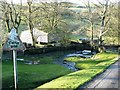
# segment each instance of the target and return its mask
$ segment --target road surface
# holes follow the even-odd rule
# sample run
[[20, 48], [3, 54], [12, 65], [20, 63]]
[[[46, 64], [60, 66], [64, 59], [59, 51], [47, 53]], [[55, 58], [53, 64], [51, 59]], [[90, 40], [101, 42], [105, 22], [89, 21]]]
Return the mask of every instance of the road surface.
[[98, 76], [88, 83], [87, 83], [83, 86], [78, 89], [85, 88], [112, 88], [110, 89], [114, 88], [115, 90], [115, 88], [120, 90], [120, 81], [119, 83], [120, 79], [120, 61], [117, 61], [116, 63], [112, 65], [104, 72]]

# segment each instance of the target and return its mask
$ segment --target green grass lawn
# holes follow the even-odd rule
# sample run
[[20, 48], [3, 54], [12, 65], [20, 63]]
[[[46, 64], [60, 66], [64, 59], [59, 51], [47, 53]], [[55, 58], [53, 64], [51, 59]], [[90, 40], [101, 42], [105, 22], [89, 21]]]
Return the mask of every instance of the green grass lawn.
[[[20, 56], [19, 58], [23, 58], [28, 61], [28, 60], [33, 61], [37, 60], [38, 61], [39, 59], [40, 63], [41, 64], [35, 65], [28, 65], [23, 63], [25, 62], [19, 61], [18, 62], [18, 74], [19, 88], [27, 88], [31, 89], [35, 88], [40, 85], [42, 85], [42, 84], [52, 80], [53, 79], [54, 79], [67, 74], [73, 72], [68, 69], [64, 67], [53, 63], [53, 61], [54, 61], [59, 58], [68, 53], [73, 52], [73, 51], [62, 52], [58, 51], [59, 52], [54, 52], [50, 54], [31, 55], [24, 56]], [[12, 88], [14, 87], [13, 76], [13, 64], [12, 60], [5, 60], [5, 57], [2, 63], [2, 82], [3, 88]], [[6, 58], [6, 55], [5, 56]]]
[[76, 64], [76, 68], [82, 69], [78, 71], [77, 71], [61, 77], [57, 79], [55, 79], [47, 83], [42, 85], [37, 88], [39, 90], [38, 88], [67, 88], [76, 89], [80, 86], [84, 84], [85, 82], [89, 81], [94, 77], [102, 72], [109, 66], [117, 60], [118, 59], [114, 59], [117, 57], [117, 53], [107, 52], [106, 53], [102, 53], [98, 54], [95, 56], [94, 57], [94, 58], [89, 59], [85, 59], [78, 57], [70, 57], [65, 59], [65, 60], [75, 62]]

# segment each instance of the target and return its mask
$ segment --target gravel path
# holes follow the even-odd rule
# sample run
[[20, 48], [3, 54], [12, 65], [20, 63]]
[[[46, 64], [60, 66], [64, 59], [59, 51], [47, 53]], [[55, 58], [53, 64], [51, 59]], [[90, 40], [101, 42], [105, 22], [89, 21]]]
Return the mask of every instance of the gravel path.
[[119, 88], [119, 90], [120, 90], [120, 89], [119, 85], [120, 87], [119, 83], [120, 77], [119, 73], [120, 75], [120, 65], [118, 64], [120, 64], [118, 60], [117, 62], [109, 67], [106, 71], [95, 78], [90, 82], [83, 86], [78, 89], [85, 88], [110, 88], [114, 89], [112, 88], [116, 89], [114, 88], [118, 89], [118, 86]]

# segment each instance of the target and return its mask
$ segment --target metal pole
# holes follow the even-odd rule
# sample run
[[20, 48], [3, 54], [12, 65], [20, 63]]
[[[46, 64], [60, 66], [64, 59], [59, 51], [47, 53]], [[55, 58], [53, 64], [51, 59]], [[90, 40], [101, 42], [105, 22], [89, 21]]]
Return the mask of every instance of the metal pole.
[[17, 67], [16, 55], [16, 51], [14, 49], [13, 52], [13, 57], [14, 69], [14, 80], [15, 86], [15, 90], [17, 90], [18, 86], [18, 80]]

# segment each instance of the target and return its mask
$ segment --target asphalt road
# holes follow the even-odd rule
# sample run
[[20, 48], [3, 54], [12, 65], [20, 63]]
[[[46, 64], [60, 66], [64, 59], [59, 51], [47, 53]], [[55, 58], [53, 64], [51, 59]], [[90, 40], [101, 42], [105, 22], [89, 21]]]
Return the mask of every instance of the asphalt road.
[[120, 90], [120, 81], [119, 83], [120, 79], [120, 61], [117, 61], [116, 63], [112, 65], [104, 72], [98, 76], [88, 83], [78, 89], [85, 88], [108, 88], [115, 89], [115, 88]]

